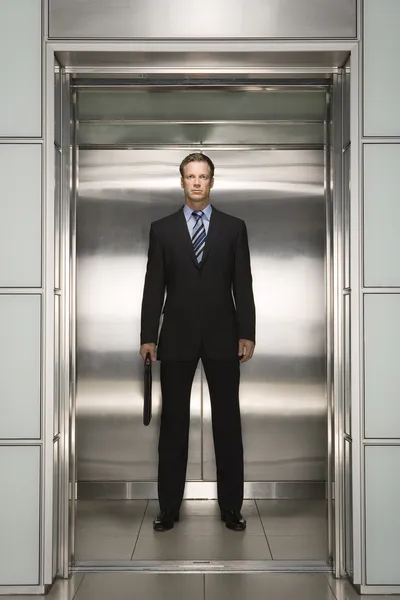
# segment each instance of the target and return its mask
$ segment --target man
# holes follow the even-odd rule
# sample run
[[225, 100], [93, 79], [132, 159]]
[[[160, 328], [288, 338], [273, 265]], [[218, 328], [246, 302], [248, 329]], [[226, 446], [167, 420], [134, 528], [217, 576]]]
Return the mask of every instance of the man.
[[[246, 522], [241, 513], [243, 498], [243, 453], [239, 401], [240, 364], [252, 359], [255, 342], [255, 313], [249, 252], [246, 227], [243, 221], [220, 211], [210, 204], [210, 192], [214, 183], [214, 166], [210, 158], [201, 153], [192, 153], [180, 164], [181, 182], [185, 197], [185, 205], [172, 215], [152, 223], [142, 305], [140, 354], [144, 358], [149, 351], [153, 361], [157, 359], [161, 361], [160, 374], [162, 397], [162, 409], [159, 444], [158, 488], [160, 511], [153, 524], [155, 531], [165, 531], [174, 527], [174, 522], [179, 520], [179, 511], [184, 491], [187, 463], [191, 388], [198, 361], [202, 361], [210, 392], [217, 473], [218, 500], [222, 518], [228, 528], [237, 531], [245, 530]], [[164, 318], [158, 340], [158, 333], [161, 310]]]

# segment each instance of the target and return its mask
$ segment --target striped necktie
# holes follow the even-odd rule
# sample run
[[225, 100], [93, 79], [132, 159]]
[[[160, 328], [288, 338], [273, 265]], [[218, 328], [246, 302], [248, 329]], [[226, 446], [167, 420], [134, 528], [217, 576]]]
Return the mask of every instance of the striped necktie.
[[199, 264], [201, 262], [205, 245], [206, 233], [202, 217], [204, 215], [203, 211], [193, 211], [192, 214], [196, 221], [193, 229], [192, 236], [192, 243], [196, 258]]

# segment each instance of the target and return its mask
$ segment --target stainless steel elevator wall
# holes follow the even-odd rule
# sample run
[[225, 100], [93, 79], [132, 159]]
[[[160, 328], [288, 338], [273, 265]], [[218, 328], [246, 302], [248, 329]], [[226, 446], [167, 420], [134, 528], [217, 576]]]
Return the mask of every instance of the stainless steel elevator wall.
[[[249, 150], [207, 150], [216, 165], [212, 202], [220, 209], [245, 219], [248, 227], [257, 314], [257, 345], [253, 360], [242, 367], [241, 402], [245, 455], [245, 481], [326, 481], [327, 451], [325, 249], [325, 228], [324, 150]], [[149, 428], [142, 425], [142, 364], [139, 354], [139, 321], [150, 222], [171, 213], [184, 203], [177, 166], [189, 150], [185, 149], [145, 149], [79, 150], [79, 183], [77, 207], [77, 446], [78, 481], [155, 481], [157, 473], [157, 446], [160, 405], [159, 364], [154, 367], [154, 418]], [[199, 363], [193, 385], [188, 480], [215, 480], [214, 460], [207, 386]]]

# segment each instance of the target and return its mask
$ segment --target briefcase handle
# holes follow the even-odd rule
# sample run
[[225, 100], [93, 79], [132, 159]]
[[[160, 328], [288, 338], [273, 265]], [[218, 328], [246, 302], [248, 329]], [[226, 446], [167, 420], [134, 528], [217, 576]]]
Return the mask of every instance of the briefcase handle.
[[151, 360], [151, 356], [150, 352], [147, 352], [145, 358], [145, 365], [146, 367], [150, 366], [152, 361]]

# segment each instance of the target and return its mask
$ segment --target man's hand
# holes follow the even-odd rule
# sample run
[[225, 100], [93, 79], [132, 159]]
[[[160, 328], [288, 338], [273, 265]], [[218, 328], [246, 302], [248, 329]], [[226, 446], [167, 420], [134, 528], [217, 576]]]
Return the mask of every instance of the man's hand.
[[139, 353], [145, 361], [146, 355], [148, 353], [150, 353], [151, 358], [152, 362], [156, 362], [156, 354], [155, 347], [156, 347], [154, 343], [149, 343], [141, 345]]
[[238, 355], [242, 357], [240, 361], [242, 363], [249, 361], [252, 357], [254, 352], [255, 343], [252, 341], [244, 339], [240, 339], [239, 342], [239, 346]]

